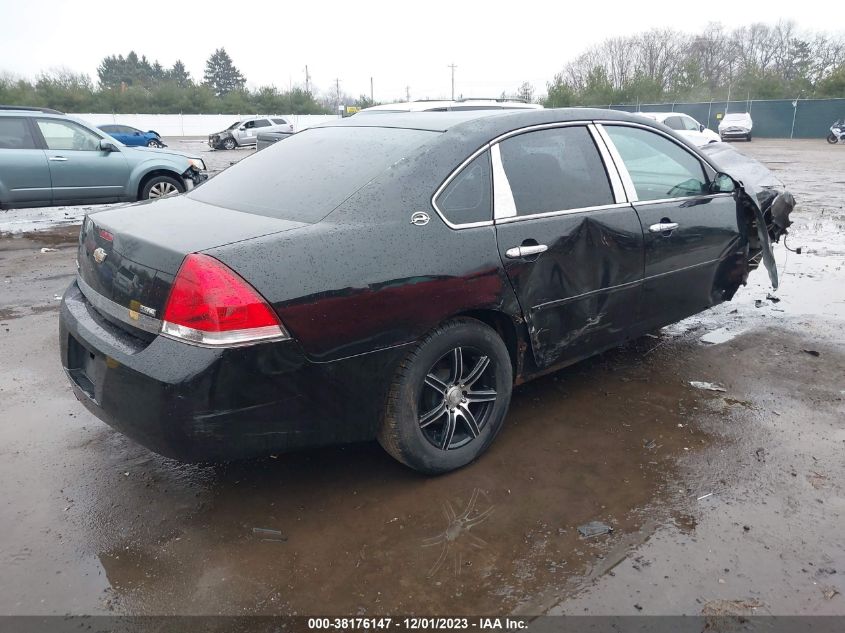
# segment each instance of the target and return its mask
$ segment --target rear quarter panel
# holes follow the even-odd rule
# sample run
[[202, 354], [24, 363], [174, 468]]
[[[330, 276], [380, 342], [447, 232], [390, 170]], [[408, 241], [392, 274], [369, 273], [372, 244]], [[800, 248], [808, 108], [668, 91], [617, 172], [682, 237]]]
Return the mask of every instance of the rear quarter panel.
[[[444, 161], [426, 154], [399, 164], [356, 193], [324, 221], [286, 234], [267, 236], [208, 251], [245, 277], [274, 305], [283, 322], [311, 360], [328, 361], [412, 342], [451, 316], [464, 312], [482, 309], [501, 311], [515, 319], [520, 316], [515, 297], [502, 267], [493, 226], [457, 230], [447, 227], [430, 204], [431, 194], [462, 157], [454, 156]], [[410, 218], [415, 211], [426, 211], [432, 219], [426, 226], [411, 225]]]

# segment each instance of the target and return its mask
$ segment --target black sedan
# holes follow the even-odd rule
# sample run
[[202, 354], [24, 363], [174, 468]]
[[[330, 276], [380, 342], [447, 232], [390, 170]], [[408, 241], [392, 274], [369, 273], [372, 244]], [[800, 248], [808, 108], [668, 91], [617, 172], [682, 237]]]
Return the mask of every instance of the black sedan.
[[418, 470], [435, 474], [467, 465], [489, 446], [505, 421], [513, 386], [730, 299], [762, 257], [777, 285], [770, 244], [786, 230], [792, 197], [743, 186], [666, 127], [612, 110], [566, 109], [519, 112], [419, 113], [350, 118], [301, 132], [245, 159], [188, 194], [139, 207], [114, 208], [89, 215], [80, 233], [77, 277], [63, 297], [60, 321], [61, 361], [78, 398], [98, 417], [157, 452], [188, 461], [224, 460], [324, 444], [377, 439], [392, 456]]

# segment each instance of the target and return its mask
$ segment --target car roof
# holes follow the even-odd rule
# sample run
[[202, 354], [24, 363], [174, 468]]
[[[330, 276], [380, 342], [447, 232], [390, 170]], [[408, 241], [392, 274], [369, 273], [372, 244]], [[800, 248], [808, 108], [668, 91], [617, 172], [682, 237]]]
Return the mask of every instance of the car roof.
[[685, 113], [681, 112], [637, 112], [633, 114], [635, 114], [648, 117], [656, 120], [661, 122], [667, 118], [673, 116], [685, 116], [690, 118], [694, 118], [689, 115]]
[[494, 134], [524, 127], [564, 122], [597, 120], [604, 121], [614, 120], [636, 122], [642, 122], [642, 118], [638, 117], [634, 114], [621, 111], [591, 108], [561, 108], [555, 109], [501, 110], [483, 110], [436, 112], [416, 112], [386, 113], [377, 117], [348, 117], [323, 124], [319, 127], [343, 126], [348, 127], [381, 127], [414, 129], [444, 132], [459, 128], [474, 129], [483, 134], [489, 132]]

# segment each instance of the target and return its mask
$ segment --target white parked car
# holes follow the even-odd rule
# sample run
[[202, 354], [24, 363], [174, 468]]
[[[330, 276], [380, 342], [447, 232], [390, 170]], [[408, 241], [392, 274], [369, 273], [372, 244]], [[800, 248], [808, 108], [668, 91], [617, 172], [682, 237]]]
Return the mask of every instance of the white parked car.
[[424, 100], [377, 105], [360, 110], [355, 116], [390, 113], [413, 112], [429, 112], [483, 110], [524, 109], [543, 109], [542, 105], [513, 100], [501, 99], [465, 99], [461, 100]]
[[685, 138], [698, 147], [702, 147], [710, 143], [721, 141], [720, 136], [690, 116], [683, 113], [675, 112], [638, 112], [637, 114], [644, 116], [657, 121], [676, 131], [681, 136]]
[[748, 141], [752, 141], [752, 131], [753, 123], [750, 113], [727, 113], [720, 122], [718, 128], [720, 137], [723, 141], [731, 139], [743, 138]]

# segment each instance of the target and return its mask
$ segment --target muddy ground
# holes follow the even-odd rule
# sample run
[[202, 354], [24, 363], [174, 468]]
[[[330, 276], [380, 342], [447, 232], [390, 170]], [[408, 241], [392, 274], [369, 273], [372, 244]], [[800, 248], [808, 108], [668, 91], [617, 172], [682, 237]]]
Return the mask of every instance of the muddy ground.
[[[466, 469], [437, 479], [420, 476], [394, 462], [375, 444], [321, 450], [225, 466], [184, 465], [152, 454], [95, 419], [74, 399], [57, 360], [57, 299], [73, 276], [75, 226], [3, 236], [0, 245], [0, 614], [483, 614], [487, 613], [646, 614], [845, 614], [845, 335], [845, 148], [818, 141], [756, 140], [740, 148], [776, 169], [800, 202], [787, 244], [804, 249], [800, 255], [775, 247], [783, 285], [769, 300], [765, 271], [757, 271], [733, 301], [616, 350], [516, 389], [504, 429], [486, 456]], [[582, 539], [576, 527], [594, 519], [613, 526], [612, 534]], [[724, 391], [697, 390], [689, 381], [716, 382]]]

